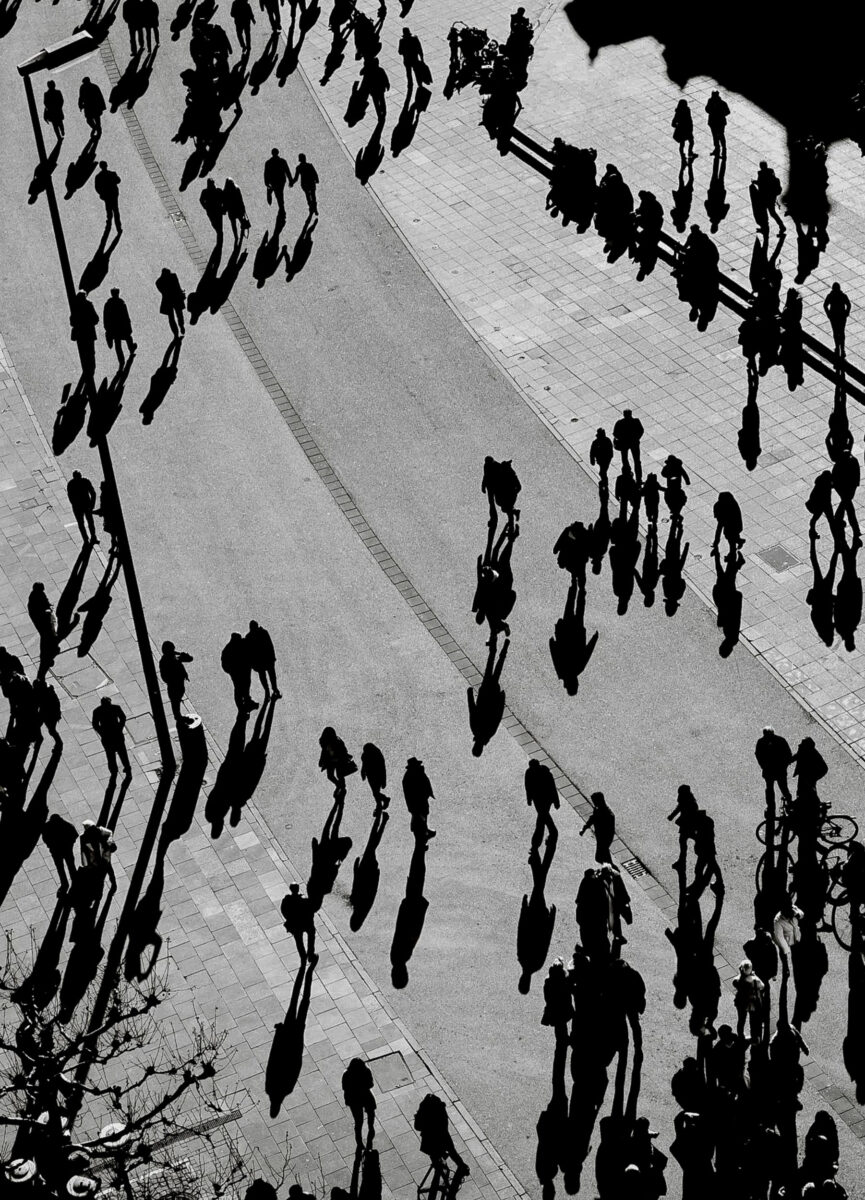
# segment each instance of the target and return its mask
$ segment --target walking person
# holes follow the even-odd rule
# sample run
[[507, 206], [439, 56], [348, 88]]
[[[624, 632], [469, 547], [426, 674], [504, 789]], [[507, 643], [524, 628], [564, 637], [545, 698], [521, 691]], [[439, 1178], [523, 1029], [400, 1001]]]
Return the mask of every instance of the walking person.
[[854, 498], [860, 482], [860, 469], [858, 460], [849, 450], [837, 456], [831, 470], [833, 486], [840, 499], [835, 513], [836, 522], [841, 518], [846, 518], [852, 532], [854, 547], [862, 544], [859, 524], [854, 504]]
[[202, 190], [199, 199], [201, 206], [204, 210], [216, 234], [216, 249], [221, 250], [223, 238], [223, 219], [226, 210], [223, 189], [217, 187], [212, 177], [208, 177], [205, 186]]
[[83, 822], [79, 843], [81, 858], [81, 867], [86, 870], [100, 870], [110, 879], [113, 890], [117, 887], [116, 878], [111, 857], [117, 848], [112, 832], [108, 827], [98, 826], [94, 821], [88, 819]]
[[96, 505], [96, 493], [93, 483], [78, 470], [74, 470], [72, 476], [67, 485], [67, 495], [81, 535], [84, 545], [96, 544], [100, 541], [96, 535], [94, 521], [94, 513]]
[[171, 333], [175, 339], [185, 337], [185, 316], [186, 294], [176, 274], [165, 266], [157, 279], [155, 285], [161, 297], [159, 312], [168, 317]]
[[599, 791], [592, 794], [590, 798], [593, 805], [593, 809], [580, 831], [582, 837], [588, 829], [592, 827], [596, 841], [596, 848], [595, 861], [599, 863], [612, 863], [611, 846], [615, 836], [616, 823], [614, 814], [607, 804], [604, 794]]
[[126, 360], [123, 350], [124, 343], [128, 351], [130, 359], [134, 357], [138, 344], [133, 340], [131, 320], [128, 309], [117, 288], [112, 288], [104, 306], [102, 319], [106, 342], [109, 348], [114, 348], [120, 369], [124, 367]]
[[727, 539], [729, 547], [729, 559], [734, 558], [738, 550], [745, 544], [745, 540], [742, 536], [743, 528], [743, 520], [740, 506], [731, 492], [724, 491], [719, 493], [713, 508], [713, 514], [716, 520], [716, 529], [712, 545], [712, 551], [717, 549], [722, 535]]
[[56, 895], [60, 896], [68, 891], [77, 872], [77, 867], [74, 856], [74, 847], [78, 839], [78, 834], [73, 824], [56, 813], [52, 813], [48, 818], [42, 830], [41, 837], [51, 856], [61, 882]]
[[560, 807], [560, 800], [554, 778], [549, 767], [535, 759], [530, 759], [525, 773], [524, 782], [527, 806], [535, 808], [537, 819], [531, 842], [532, 848], [537, 848], [541, 843], [545, 829], [550, 840], [558, 839], [558, 831], [551, 815], [551, 809]]
[[119, 213], [119, 196], [120, 178], [118, 174], [108, 168], [107, 162], [103, 160], [99, 164], [99, 168], [94, 177], [94, 189], [104, 205], [106, 212], [106, 223], [103, 235], [103, 240], [107, 239], [109, 231], [114, 223], [118, 235], [123, 231]]
[[230, 176], [226, 178], [222, 191], [224, 211], [230, 223], [235, 243], [238, 246], [251, 227], [240, 188]]
[[436, 836], [436, 831], [429, 828], [428, 820], [429, 814], [429, 800], [434, 798], [431, 785], [424, 769], [422, 760], [411, 756], [407, 761], [402, 783], [403, 793], [411, 819], [411, 831], [417, 841], [423, 839], [425, 843]]
[[676, 823], [679, 828], [679, 859], [672, 864], [674, 870], [684, 870], [687, 852], [687, 844], [689, 840], [694, 840], [701, 810], [693, 793], [687, 784], [683, 784], [678, 787], [677, 802], [671, 813], [667, 815], [667, 820]]
[[746, 1020], [749, 1024], [749, 1030], [752, 1046], [759, 1045], [763, 1040], [765, 1032], [765, 985], [755, 972], [751, 961], [746, 959], [739, 964], [738, 975], [731, 981], [735, 992], [734, 1002], [737, 1012], [737, 1034], [740, 1038], [744, 1036]]
[[185, 664], [193, 661], [193, 656], [185, 652], [177, 650], [173, 642], [167, 640], [162, 643], [159, 665], [159, 674], [166, 688], [171, 709], [176, 723], [180, 724], [182, 717], [180, 707], [185, 695], [185, 688], [188, 676]]
[[289, 893], [283, 898], [280, 908], [286, 930], [291, 933], [294, 938], [301, 964], [308, 962], [314, 966], [318, 961], [318, 957], [315, 953], [315, 924], [313, 907], [308, 897], [301, 894], [299, 884], [294, 882], [289, 885]]
[[284, 216], [285, 212], [284, 194], [286, 185], [292, 186], [292, 174], [287, 162], [280, 154], [278, 148], [273, 147], [269, 158], [265, 162], [263, 173], [268, 205], [271, 205], [275, 195], [277, 202], [278, 215]]
[[255, 22], [255, 15], [249, 0], [232, 0], [229, 11], [235, 26], [236, 33], [242, 56], [248, 56], [251, 52], [251, 27]]
[[92, 379], [95, 372], [95, 350], [97, 338], [96, 329], [100, 321], [95, 308], [84, 291], [79, 290], [75, 297], [70, 315], [71, 339], [76, 342], [84, 373]]
[[280, 699], [282, 695], [277, 686], [275, 667], [276, 656], [270, 633], [255, 620], [250, 620], [249, 629], [245, 637], [248, 659], [252, 668], [258, 675], [266, 700], [272, 697], [274, 701]]
[[376, 806], [376, 811], [389, 807], [390, 799], [385, 793], [387, 781], [386, 764], [384, 756], [379, 747], [373, 743], [369, 742], [364, 744], [361, 754], [361, 778], [367, 782], [372, 792]]
[[730, 110], [726, 102], [717, 90], [713, 90], [705, 106], [709, 128], [713, 138], [713, 145], [712, 156], [725, 159], [727, 155], [726, 139], [725, 134], [727, 119], [730, 114]]
[[126, 776], [131, 776], [131, 766], [125, 742], [125, 732], [126, 716], [120, 706], [113, 703], [107, 695], [93, 711], [91, 723], [94, 730], [98, 735], [105, 751], [110, 775], [117, 775], [117, 760], [119, 759]]
[[362, 1059], [355, 1057], [349, 1063], [342, 1075], [342, 1088], [345, 1104], [349, 1109], [354, 1121], [355, 1139], [358, 1150], [364, 1149], [362, 1134], [364, 1113], [367, 1117], [368, 1129], [366, 1147], [371, 1146], [374, 1136], [374, 1126], [376, 1102], [373, 1092], [374, 1079], [368, 1064]]
[[788, 769], [794, 757], [787, 740], [777, 734], [772, 726], [765, 726], [755, 746], [754, 754], [762, 773], [766, 786], [767, 799], [774, 798], [774, 787], [777, 783], [780, 794], [786, 803], [792, 801], [787, 775]]
[[234, 697], [238, 712], [247, 712], [259, 707], [258, 702], [252, 700], [250, 694], [252, 665], [250, 660], [249, 647], [243, 636], [238, 632], [232, 632], [229, 641], [221, 651], [221, 665], [224, 672], [229, 675], [233, 685]]
[[613, 444], [603, 427], [599, 427], [591, 444], [589, 457], [590, 465], [597, 466], [600, 477], [599, 483], [602, 491], [608, 491], [608, 473], [614, 454]]
[[680, 157], [683, 165], [693, 161], [698, 156], [694, 151], [694, 141], [693, 120], [690, 108], [686, 100], [680, 99], [677, 104], [671, 123], [673, 131], [673, 137], [679, 147]]
[[642, 472], [640, 446], [641, 440], [644, 433], [644, 428], [641, 421], [633, 416], [631, 409], [624, 409], [621, 417], [613, 425], [613, 446], [620, 451], [623, 470], [628, 464], [629, 454], [633, 464], [633, 474], [638, 484], [642, 481]]
[[44, 677], [37, 677], [32, 684], [32, 698], [36, 707], [36, 713], [40, 728], [44, 727], [48, 730], [57, 748], [62, 747], [63, 743], [57, 728], [62, 716], [62, 712], [58, 695], [53, 685], [49, 684]]
[[781, 195], [782, 187], [779, 179], [765, 161], [761, 161], [756, 178], [750, 186], [752, 201], [758, 228], [764, 237], [768, 237], [768, 218], [772, 218], [778, 226], [779, 233], [786, 233], [786, 225], [778, 213], [776, 205]]
[[64, 97], [54, 80], [49, 80], [43, 96], [43, 119], [52, 129], [58, 143], [63, 141], [65, 134], [64, 103]]
[[836, 280], [832, 285], [824, 300], [823, 307], [829, 320], [833, 335], [835, 353], [841, 359], [846, 358], [845, 341], [846, 325], [851, 309], [851, 303], [849, 298]]
[[304, 154], [300, 153], [298, 157], [298, 162], [292, 183], [299, 183], [308, 204], [310, 215], [318, 215], [316, 188], [319, 182], [319, 177], [314, 166], [308, 162]]
[[52, 648], [56, 647], [57, 639], [57, 623], [53, 606], [46, 593], [44, 583], [38, 581], [33, 583], [31, 590], [28, 597], [27, 608], [28, 614], [40, 638], [40, 642]]
[[357, 771], [357, 767], [345, 744], [332, 727], [325, 727], [319, 739], [320, 750], [319, 769], [325, 773], [328, 780], [334, 787], [335, 799], [340, 800], [346, 795], [346, 777]]
[[89, 77], [84, 77], [79, 89], [78, 100], [78, 108], [82, 113], [91, 131], [91, 139], [95, 141], [102, 135], [102, 117], [107, 108], [104, 96], [99, 86], [91, 81]]

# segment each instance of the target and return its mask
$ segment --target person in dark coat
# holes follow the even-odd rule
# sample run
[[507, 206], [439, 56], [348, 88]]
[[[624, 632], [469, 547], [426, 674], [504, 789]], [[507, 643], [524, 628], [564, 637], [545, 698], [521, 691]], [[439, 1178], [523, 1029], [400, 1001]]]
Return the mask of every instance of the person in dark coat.
[[531, 845], [535, 848], [542, 841], [545, 828], [549, 837], [555, 839], [558, 835], [558, 831], [552, 819], [551, 809], [560, 807], [560, 800], [554, 779], [550, 768], [535, 759], [530, 759], [525, 773], [524, 782], [527, 805], [536, 809], [537, 819]]
[[364, 1112], [368, 1122], [367, 1148], [371, 1145], [374, 1138], [374, 1126], [376, 1102], [373, 1092], [374, 1078], [368, 1065], [363, 1059], [355, 1057], [349, 1063], [342, 1075], [342, 1087], [345, 1104], [349, 1109], [354, 1120], [355, 1136], [358, 1149], [363, 1149], [362, 1129]]
[[99, 540], [96, 534], [93, 516], [96, 505], [96, 491], [91, 481], [75, 469], [67, 485], [67, 495], [79, 528], [84, 544], [97, 544]]
[[137, 343], [133, 340], [131, 321], [127, 306], [121, 296], [118, 288], [112, 288], [103, 309], [103, 325], [107, 345], [114, 348], [120, 368], [126, 363], [122, 345], [125, 343], [131, 359], [137, 350]]
[[801, 741], [792, 760], [795, 764], [794, 773], [798, 779], [797, 798], [802, 792], [814, 790], [817, 784], [828, 772], [828, 766], [820, 753], [811, 737], [805, 737]]
[[403, 793], [411, 819], [411, 831], [417, 840], [422, 838], [427, 842], [436, 836], [436, 831], [429, 828], [428, 824], [429, 810], [429, 800], [434, 798], [430, 781], [427, 776], [421, 760], [415, 757], [410, 757], [407, 762], [402, 782]]
[[64, 139], [65, 135], [64, 110], [64, 97], [54, 80], [49, 80], [43, 98], [43, 119], [53, 130], [58, 143]]
[[168, 317], [171, 331], [175, 338], [185, 336], [185, 322], [184, 313], [186, 301], [186, 295], [177, 275], [166, 266], [162, 271], [156, 282], [156, 287], [160, 294], [161, 299], [159, 311]]
[[259, 707], [258, 702], [252, 700], [250, 694], [252, 668], [250, 658], [248, 645], [244, 637], [238, 632], [233, 632], [221, 655], [221, 665], [224, 672], [229, 675], [233, 685], [235, 702], [239, 712], [246, 712]]
[[277, 686], [275, 670], [275, 651], [270, 633], [255, 620], [251, 620], [245, 639], [249, 661], [253, 670], [258, 674], [266, 699], [272, 696], [275, 702], [282, 695]]
[[608, 486], [608, 474], [610, 465], [614, 456], [613, 444], [603, 427], [599, 427], [591, 445], [589, 458], [590, 464], [597, 467], [600, 475], [600, 487], [605, 490]]
[[713, 90], [705, 106], [709, 128], [713, 138], [713, 145], [712, 156], [726, 158], [727, 154], [726, 139], [725, 134], [727, 119], [730, 114], [730, 110], [726, 102], [717, 90]]
[[387, 781], [386, 764], [384, 756], [379, 747], [373, 743], [369, 742], [363, 745], [361, 756], [361, 778], [367, 782], [375, 799], [376, 811], [380, 808], [385, 809], [389, 806], [390, 799], [384, 792]]
[[580, 831], [580, 836], [584, 835], [589, 828], [593, 829], [596, 840], [596, 851], [595, 860], [599, 863], [612, 863], [611, 846], [615, 836], [615, 815], [609, 807], [603, 793], [599, 791], [592, 794], [590, 798], [593, 805], [593, 809]]
[[344, 797], [346, 792], [346, 777], [356, 771], [357, 767], [345, 744], [332, 727], [325, 727], [319, 739], [320, 750], [319, 769], [325, 773], [328, 780], [335, 788], [335, 798], [340, 799]]
[[97, 337], [96, 329], [100, 321], [94, 306], [84, 291], [79, 290], [75, 297], [70, 315], [71, 339], [76, 342], [85, 374], [92, 377], [95, 371], [95, 350]]
[[110, 775], [117, 774], [117, 759], [119, 759], [127, 776], [131, 775], [131, 766], [125, 743], [125, 732], [126, 716], [120, 706], [113, 703], [109, 697], [105, 696], [93, 711], [91, 724], [94, 730], [99, 736], [106, 754]]
[[37, 677], [32, 686], [38, 721], [41, 727], [47, 728], [57, 746], [62, 747], [63, 743], [57, 728], [59, 722], [62, 716], [62, 712], [59, 699], [55, 688], [42, 677]]
[[94, 189], [105, 206], [106, 214], [106, 224], [103, 239], [107, 238], [108, 231], [114, 223], [118, 235], [123, 231], [119, 213], [119, 196], [120, 176], [115, 172], [108, 169], [107, 162], [101, 161], [94, 177]]
[[74, 847], [79, 837], [74, 825], [56, 813], [49, 816], [43, 828], [41, 836], [54, 862], [60, 881], [58, 896], [68, 891], [77, 871], [74, 855]]
[[[301, 962], [304, 963], [308, 961], [313, 965], [319, 960], [315, 952], [315, 930], [314, 911], [308, 897], [301, 895], [299, 885], [291, 882], [289, 892], [283, 899], [280, 906], [286, 930], [293, 935]], [[306, 934], [306, 943], [303, 941]]]
[[[790, 746], [784, 738], [777, 734], [772, 726], [765, 726], [755, 746], [754, 754], [766, 782], [767, 796], [774, 796], [774, 785], [777, 784], [783, 799], [789, 802], [791, 797], [787, 776], [788, 767], [794, 759]], [[757, 974], [762, 976], [758, 968]]]
[[91, 135], [94, 140], [102, 134], [102, 117], [106, 109], [106, 102], [99, 86], [91, 81], [89, 77], [84, 77], [79, 89], [78, 106], [91, 130]]
[[163, 641], [161, 649], [161, 656], [159, 662], [159, 671], [161, 679], [165, 683], [170, 705], [176, 723], [180, 723], [181, 719], [180, 707], [185, 694], [185, 688], [188, 676], [185, 664], [193, 661], [193, 656], [185, 652], [178, 651], [172, 641]]
[[314, 215], [318, 213], [317, 202], [317, 186], [319, 182], [319, 178], [314, 166], [308, 162], [304, 154], [300, 152], [294, 177], [289, 179], [290, 184], [299, 183], [307, 201], [310, 214]]
[[845, 345], [845, 335], [847, 320], [851, 311], [851, 303], [849, 298], [836, 280], [832, 285], [824, 300], [823, 308], [829, 320], [833, 335], [835, 352], [842, 359], [846, 356]]
[[741, 509], [733, 494], [727, 491], [721, 491], [713, 507], [713, 514], [716, 520], [716, 529], [712, 545], [712, 550], [717, 549], [722, 533], [726, 538], [729, 545], [729, 558], [735, 557], [737, 550], [746, 543], [742, 536], [743, 528], [743, 521]]
[[291, 186], [293, 182], [292, 173], [286, 161], [280, 154], [278, 148], [273, 147], [269, 158], [265, 160], [264, 171], [264, 179], [267, 201], [270, 206], [275, 196], [277, 203], [277, 208], [280, 215], [285, 215], [285, 201], [284, 197], [286, 185]]
[[633, 475], [639, 484], [642, 479], [642, 473], [640, 445], [644, 432], [644, 428], [641, 421], [633, 416], [631, 409], [624, 409], [621, 417], [613, 425], [613, 446], [620, 451], [623, 469], [628, 465], [629, 454], [633, 464]]

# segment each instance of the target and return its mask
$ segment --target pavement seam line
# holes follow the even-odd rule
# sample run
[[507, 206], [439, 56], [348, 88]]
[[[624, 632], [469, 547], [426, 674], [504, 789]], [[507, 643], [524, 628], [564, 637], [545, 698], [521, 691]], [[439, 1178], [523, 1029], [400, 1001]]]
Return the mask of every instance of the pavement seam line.
[[[472, 686], [478, 686], [483, 675], [412, 584], [367, 521], [276, 378], [244, 322], [229, 300], [220, 309], [232, 334], [304, 454], [339, 509], [391, 583], [422, 623], [460, 675]], [[170, 218], [176, 213], [183, 219], [173, 224], [196, 267], [206, 260], [154, 155], [143, 153], [138, 141], [149, 147], [136, 113], [123, 104], [121, 110], [133, 143]], [[557, 787], [574, 810], [584, 818], [592, 808], [584, 793], [540, 744], [507, 705], [501, 722], [527, 756], [551, 766]], [[373, 188], [368, 189], [379, 209], [417, 264], [479, 346], [590, 478], [596, 479], [535, 402], [531, 400], [499, 360], [478, 337], [416, 255]], [[804, 709], [862, 764], [865, 760], [847, 744], [781, 678], [764, 656], [744, 637], [748, 650], [763, 662]], [[653, 904], [665, 914], [677, 901], [648, 869], [646, 876], [635, 880]], [[302, 65], [298, 70], [313, 100], [350, 161], [351, 154], [319, 100]], [[113, 85], [121, 78], [109, 38], [99, 47], [103, 65]], [[834, 1108], [845, 1101], [864, 1113], [853, 1098], [844, 1093], [832, 1100], [823, 1088], [817, 1091]], [[355, 969], [359, 966], [355, 956], [331, 922], [325, 919], [333, 936], [340, 942]], [[710, 611], [715, 610], [703, 591], [686, 579], [687, 584]], [[498, 1168], [512, 1174], [487, 1140]], [[738, 971], [721, 952], [717, 952], [733, 978]], [[626, 859], [640, 857], [620, 838]], [[803, 1057], [803, 1066], [820, 1065]], [[430, 1071], [443, 1080], [439, 1071], [430, 1063]], [[660, 889], [665, 901], [650, 891]], [[561, 789], [567, 785], [574, 791], [569, 795]], [[275, 381], [267, 386], [264, 374]], [[858, 1137], [865, 1140], [865, 1125]], [[284, 862], [291, 864], [280, 848]], [[207, 738], [216, 746], [208, 730]], [[403, 1024], [394, 1016], [394, 1024]]]

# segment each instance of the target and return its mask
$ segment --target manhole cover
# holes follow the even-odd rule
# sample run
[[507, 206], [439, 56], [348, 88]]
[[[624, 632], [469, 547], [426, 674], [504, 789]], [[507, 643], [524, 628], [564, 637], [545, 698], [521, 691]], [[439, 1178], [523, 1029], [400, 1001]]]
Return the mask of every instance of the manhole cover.
[[780, 573], [787, 570], [796, 565], [800, 565], [801, 561], [781, 544], [778, 544], [758, 552], [758, 556], [775, 571]]
[[390, 1052], [376, 1059], [369, 1060], [368, 1064], [373, 1074], [376, 1086], [380, 1092], [391, 1091], [413, 1081], [413, 1077], [400, 1051]]
[[152, 718], [149, 712], [130, 717], [126, 722], [126, 731], [134, 745], [138, 746], [156, 738], [155, 729]]
[[110, 678], [98, 664], [92, 662], [80, 666], [78, 670], [70, 671], [60, 676], [58, 680], [65, 691], [73, 698], [78, 698], [95, 692], [111, 682]]

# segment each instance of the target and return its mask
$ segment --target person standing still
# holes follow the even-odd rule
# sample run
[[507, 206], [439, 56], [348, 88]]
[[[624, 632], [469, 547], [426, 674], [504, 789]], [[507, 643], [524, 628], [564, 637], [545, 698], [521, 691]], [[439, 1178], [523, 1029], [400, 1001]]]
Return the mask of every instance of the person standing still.
[[93, 483], [78, 470], [74, 470], [72, 476], [67, 485], [67, 495], [84, 544], [97, 544], [99, 540], [96, 534], [93, 516], [96, 505], [96, 493]]

